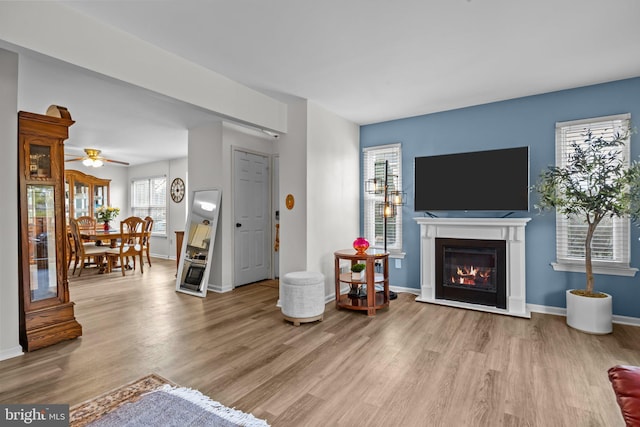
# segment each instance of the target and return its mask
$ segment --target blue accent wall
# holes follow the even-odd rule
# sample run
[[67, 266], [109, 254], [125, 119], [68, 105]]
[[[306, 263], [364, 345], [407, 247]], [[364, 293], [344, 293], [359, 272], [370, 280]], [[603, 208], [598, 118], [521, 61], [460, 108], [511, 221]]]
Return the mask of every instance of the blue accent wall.
[[[403, 187], [407, 194], [407, 204], [402, 208], [403, 222], [403, 245], [406, 256], [400, 269], [396, 269], [394, 261], [390, 263], [390, 285], [419, 289], [420, 270], [419, 227], [413, 218], [424, 216], [422, 212], [414, 212], [414, 157], [524, 146], [530, 146], [530, 184], [534, 184], [541, 171], [555, 162], [555, 123], [565, 121], [626, 113], [631, 113], [632, 126], [640, 129], [640, 77], [613, 82], [532, 96], [420, 116], [362, 126], [360, 138], [362, 148], [398, 142], [402, 144]], [[585, 273], [555, 272], [550, 264], [555, 261], [555, 212], [540, 214], [533, 207], [537, 200], [537, 194], [531, 193], [529, 212], [517, 212], [511, 217], [532, 217], [526, 228], [526, 252], [527, 304], [566, 308], [565, 293], [567, 289], [584, 287]], [[634, 277], [595, 275], [595, 289], [613, 294], [613, 313], [617, 315], [640, 318], [640, 272]], [[640, 229], [632, 225], [631, 242], [631, 267], [640, 267]], [[438, 216], [462, 217], [502, 216], [505, 212], [437, 212]], [[636, 133], [631, 138], [632, 159], [640, 159], [640, 134]]]

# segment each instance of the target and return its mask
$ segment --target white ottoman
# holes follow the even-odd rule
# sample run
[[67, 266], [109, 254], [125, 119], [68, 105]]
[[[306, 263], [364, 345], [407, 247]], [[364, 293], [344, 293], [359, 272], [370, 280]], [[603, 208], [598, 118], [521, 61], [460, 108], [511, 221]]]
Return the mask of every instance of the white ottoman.
[[294, 326], [298, 326], [302, 323], [306, 322], [310, 322], [318, 320], [322, 321], [325, 307], [324, 275], [316, 272], [303, 271], [286, 273], [281, 279], [281, 312], [286, 320], [293, 322]]

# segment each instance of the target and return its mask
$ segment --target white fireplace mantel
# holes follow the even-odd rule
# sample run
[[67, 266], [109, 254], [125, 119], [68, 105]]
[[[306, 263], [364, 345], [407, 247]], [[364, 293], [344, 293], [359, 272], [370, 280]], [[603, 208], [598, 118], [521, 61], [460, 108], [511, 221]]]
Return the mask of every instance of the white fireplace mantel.
[[[420, 296], [415, 299], [417, 301], [522, 317], [530, 318], [530, 314], [526, 307], [525, 229], [526, 224], [531, 218], [422, 218], [414, 218], [420, 226]], [[494, 307], [435, 298], [435, 242], [436, 238], [480, 239], [485, 240], [504, 240], [506, 245], [506, 275], [507, 309], [502, 309]]]

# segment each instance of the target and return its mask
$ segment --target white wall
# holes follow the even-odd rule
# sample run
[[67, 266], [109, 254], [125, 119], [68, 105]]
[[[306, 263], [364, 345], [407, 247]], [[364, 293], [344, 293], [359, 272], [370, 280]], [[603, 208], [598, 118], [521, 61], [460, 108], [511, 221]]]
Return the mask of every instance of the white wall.
[[[216, 188], [221, 189], [221, 205], [222, 209], [219, 214], [218, 227], [214, 242], [213, 256], [208, 283], [209, 290], [222, 291], [230, 290], [226, 277], [229, 269], [228, 263], [223, 263], [223, 257], [227, 256], [226, 246], [223, 240], [221, 224], [225, 221], [225, 209], [228, 202], [228, 193], [224, 187], [224, 165], [222, 153], [222, 141], [223, 135], [222, 122], [208, 124], [195, 128], [189, 129], [188, 136], [188, 194], [198, 190], [204, 190]], [[187, 201], [187, 210], [191, 201]]]
[[325, 276], [325, 295], [335, 295], [334, 276], [334, 252], [340, 249], [351, 248], [353, 240], [359, 235], [359, 126], [309, 101], [307, 109], [308, 124], [307, 139], [307, 231], [307, 270], [322, 272]]
[[[174, 159], [169, 162], [169, 172], [167, 184], [169, 189], [171, 184], [175, 178], [181, 178], [185, 183], [185, 196], [181, 202], [176, 203], [169, 199], [168, 221], [167, 228], [169, 248], [168, 258], [175, 258], [177, 254], [175, 231], [184, 231], [187, 217], [187, 209], [189, 198], [189, 183], [187, 171], [188, 161], [187, 157], [184, 158]], [[155, 249], [152, 245], [152, 252], [155, 253]]]
[[17, 163], [18, 153], [17, 130], [18, 90], [18, 54], [0, 49], [0, 146], [2, 150], [2, 157], [0, 171], [0, 177], [2, 184], [2, 197], [3, 201], [0, 205], [0, 223], [3, 224], [2, 239], [0, 239], [0, 269], [2, 276], [0, 283], [0, 360], [16, 356], [22, 354], [22, 349], [19, 343], [19, 301], [18, 294], [19, 282], [18, 273], [19, 263], [17, 251], [18, 245], [18, 180]]
[[[303, 100], [291, 100], [288, 105], [289, 117], [289, 132], [278, 139], [277, 144], [279, 156], [280, 175], [279, 179], [280, 187], [279, 193], [281, 210], [280, 215], [280, 278], [289, 272], [298, 271], [303, 271], [307, 269], [307, 102]], [[290, 210], [285, 207], [285, 199], [288, 194], [292, 194], [295, 199], [295, 206]]]

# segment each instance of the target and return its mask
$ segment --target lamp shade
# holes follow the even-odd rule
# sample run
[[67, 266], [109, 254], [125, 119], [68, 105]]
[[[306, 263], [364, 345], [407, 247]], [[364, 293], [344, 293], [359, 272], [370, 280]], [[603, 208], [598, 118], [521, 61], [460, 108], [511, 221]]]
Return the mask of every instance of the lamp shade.
[[370, 245], [368, 241], [363, 237], [359, 237], [354, 240], [353, 245], [354, 249], [355, 249], [357, 254], [364, 254], [369, 247]]

